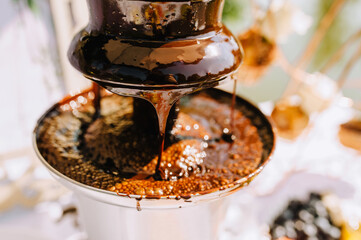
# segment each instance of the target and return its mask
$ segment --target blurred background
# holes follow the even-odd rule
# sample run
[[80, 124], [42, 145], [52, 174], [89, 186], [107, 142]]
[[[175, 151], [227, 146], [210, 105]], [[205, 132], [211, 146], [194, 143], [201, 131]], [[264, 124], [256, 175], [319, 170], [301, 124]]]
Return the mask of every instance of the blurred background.
[[[1, 74], [0, 103], [1, 114], [0, 125], [0, 236], [9, 236], [3, 239], [30, 239], [82, 239], [83, 235], [77, 223], [76, 212], [72, 195], [50, 178], [48, 174], [38, 161], [32, 148], [32, 131], [39, 117], [51, 106], [67, 94], [74, 94], [91, 83], [70, 67], [66, 57], [66, 52], [73, 35], [87, 24], [88, 16], [85, 0], [0, 0], [0, 70]], [[345, 212], [354, 223], [361, 219], [360, 209], [361, 183], [361, 157], [358, 151], [340, 144], [338, 134], [340, 125], [358, 116], [359, 112], [356, 106], [361, 102], [361, 61], [355, 61], [341, 89], [332, 94], [338, 96], [326, 110], [310, 116], [312, 125], [299, 138], [290, 140], [280, 139], [277, 145], [274, 158], [270, 165], [247, 191], [234, 197], [234, 205], [224, 235], [224, 239], [268, 239], [267, 227], [282, 209], [290, 198], [299, 194], [306, 196], [316, 186], [307, 183], [307, 179], [322, 183], [319, 191], [333, 191], [346, 199]], [[270, 114], [278, 100], [285, 96], [285, 90], [297, 77], [293, 76], [294, 71], [292, 66], [296, 66], [316, 32], [323, 18], [329, 11], [335, 1], [331, 0], [292, 0], [256, 1], [256, 7], [249, 0], [226, 0], [224, 10], [224, 21], [236, 36], [240, 36], [255, 26], [277, 49], [277, 59], [269, 63], [263, 74], [251, 83], [241, 81], [237, 88], [237, 94], [257, 103], [266, 114]], [[361, 0], [344, 1], [343, 6], [330, 25], [320, 43], [301, 69], [310, 74], [320, 71], [336, 51], [340, 49], [347, 40], [361, 29]], [[349, 46], [331, 68], [325, 73], [331, 81], [337, 81], [360, 44], [360, 40]], [[254, 222], [250, 221], [253, 226], [246, 231], [235, 230], [234, 223], [241, 220], [243, 207], [254, 201]], [[265, 201], [274, 201], [276, 208], [267, 215], [259, 214]], [[230, 92], [233, 86], [231, 82], [221, 87]], [[270, 28], [267, 24], [273, 17], [275, 22]], [[292, 193], [295, 188], [299, 188], [298, 193]], [[278, 189], [286, 189], [281, 194]]]

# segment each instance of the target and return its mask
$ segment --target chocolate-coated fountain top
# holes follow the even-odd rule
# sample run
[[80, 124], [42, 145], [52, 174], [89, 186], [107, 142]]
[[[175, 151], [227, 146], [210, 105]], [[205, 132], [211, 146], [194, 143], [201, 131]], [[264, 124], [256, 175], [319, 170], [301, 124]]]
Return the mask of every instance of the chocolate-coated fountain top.
[[223, 6], [223, 0], [189, 1], [166, 1], [162, 2], [144, 1], [108, 0], [88, 0], [90, 15], [90, 21], [88, 26], [75, 36], [68, 53], [71, 64], [89, 78], [105, 86], [122, 87], [140, 89], [145, 87], [158, 88], [176, 88], [202, 85], [206, 82], [213, 82], [223, 80], [238, 68], [242, 59], [242, 51], [231, 33], [221, 22], [221, 18]]

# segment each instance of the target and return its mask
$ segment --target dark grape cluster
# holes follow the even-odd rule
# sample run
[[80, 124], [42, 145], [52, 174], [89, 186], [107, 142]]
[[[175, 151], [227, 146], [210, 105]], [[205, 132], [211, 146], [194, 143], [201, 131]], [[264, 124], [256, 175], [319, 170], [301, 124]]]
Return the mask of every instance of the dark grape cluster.
[[270, 232], [272, 239], [288, 238], [298, 240], [339, 240], [341, 234], [340, 227], [335, 225], [332, 220], [328, 211], [321, 200], [321, 195], [316, 193], [311, 193], [308, 200], [303, 202], [298, 200], [294, 200], [290, 201], [286, 209], [275, 219], [270, 228]]

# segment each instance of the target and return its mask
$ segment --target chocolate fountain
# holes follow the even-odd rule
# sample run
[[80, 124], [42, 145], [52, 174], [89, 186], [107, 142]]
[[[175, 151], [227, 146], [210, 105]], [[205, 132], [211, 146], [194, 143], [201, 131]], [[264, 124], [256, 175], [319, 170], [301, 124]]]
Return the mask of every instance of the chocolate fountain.
[[213, 88], [231, 77], [241, 64], [242, 50], [231, 33], [221, 22], [224, 0], [196, 1], [167, 1], [163, 2], [114, 0], [88, 0], [90, 15], [89, 25], [74, 37], [68, 53], [70, 61], [85, 77], [95, 82], [92, 89], [84, 91], [79, 95], [66, 98], [51, 108], [39, 121], [34, 133], [35, 148], [42, 162], [59, 181], [74, 191], [79, 201], [79, 210], [86, 231], [90, 239], [217, 239], [224, 213], [226, 196], [247, 185], [263, 168], [268, 161], [274, 146], [274, 137], [272, 128], [266, 117], [254, 106], [241, 98]]
[[[221, 22], [223, 1], [185, 1], [167, 2], [127, 1], [108, 1], [90, 0], [88, 2], [91, 17], [89, 25], [75, 37], [69, 50], [69, 58], [72, 65], [90, 79], [112, 92], [120, 95], [143, 98], [153, 104], [158, 116], [160, 134], [164, 139], [167, 118], [173, 104], [183, 96], [190, 93], [217, 85], [221, 81], [227, 79], [240, 65], [242, 58], [242, 51], [230, 31]], [[136, 107], [135, 111], [148, 112]], [[148, 120], [151, 116], [141, 116]]]

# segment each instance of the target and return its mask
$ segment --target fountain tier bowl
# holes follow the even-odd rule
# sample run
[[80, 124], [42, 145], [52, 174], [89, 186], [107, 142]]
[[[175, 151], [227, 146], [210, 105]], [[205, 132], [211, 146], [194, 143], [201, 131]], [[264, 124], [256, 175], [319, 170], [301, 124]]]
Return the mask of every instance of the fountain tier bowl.
[[[236, 109], [242, 112], [256, 128], [263, 144], [262, 159], [255, 171], [233, 183], [231, 187], [206, 193], [199, 192], [188, 199], [180, 199], [175, 196], [163, 196], [158, 199], [144, 199], [139, 195], [122, 196], [112, 192], [92, 187], [78, 182], [64, 175], [51, 166], [40, 152], [37, 143], [39, 128], [47, 118], [59, 107], [59, 103], [50, 108], [39, 120], [34, 131], [33, 140], [35, 150], [40, 160], [57, 180], [75, 193], [79, 202], [78, 206], [82, 222], [90, 240], [106, 239], [128, 240], [147, 239], [185, 239], [189, 240], [208, 239], [217, 239], [225, 210], [226, 206], [226, 197], [250, 183], [269, 161], [273, 151], [275, 142], [274, 135], [271, 124], [258, 108], [242, 98], [236, 97]], [[209, 89], [201, 92], [219, 101], [230, 104], [232, 100], [232, 94], [216, 89]], [[200, 93], [194, 93], [191, 97]]]

